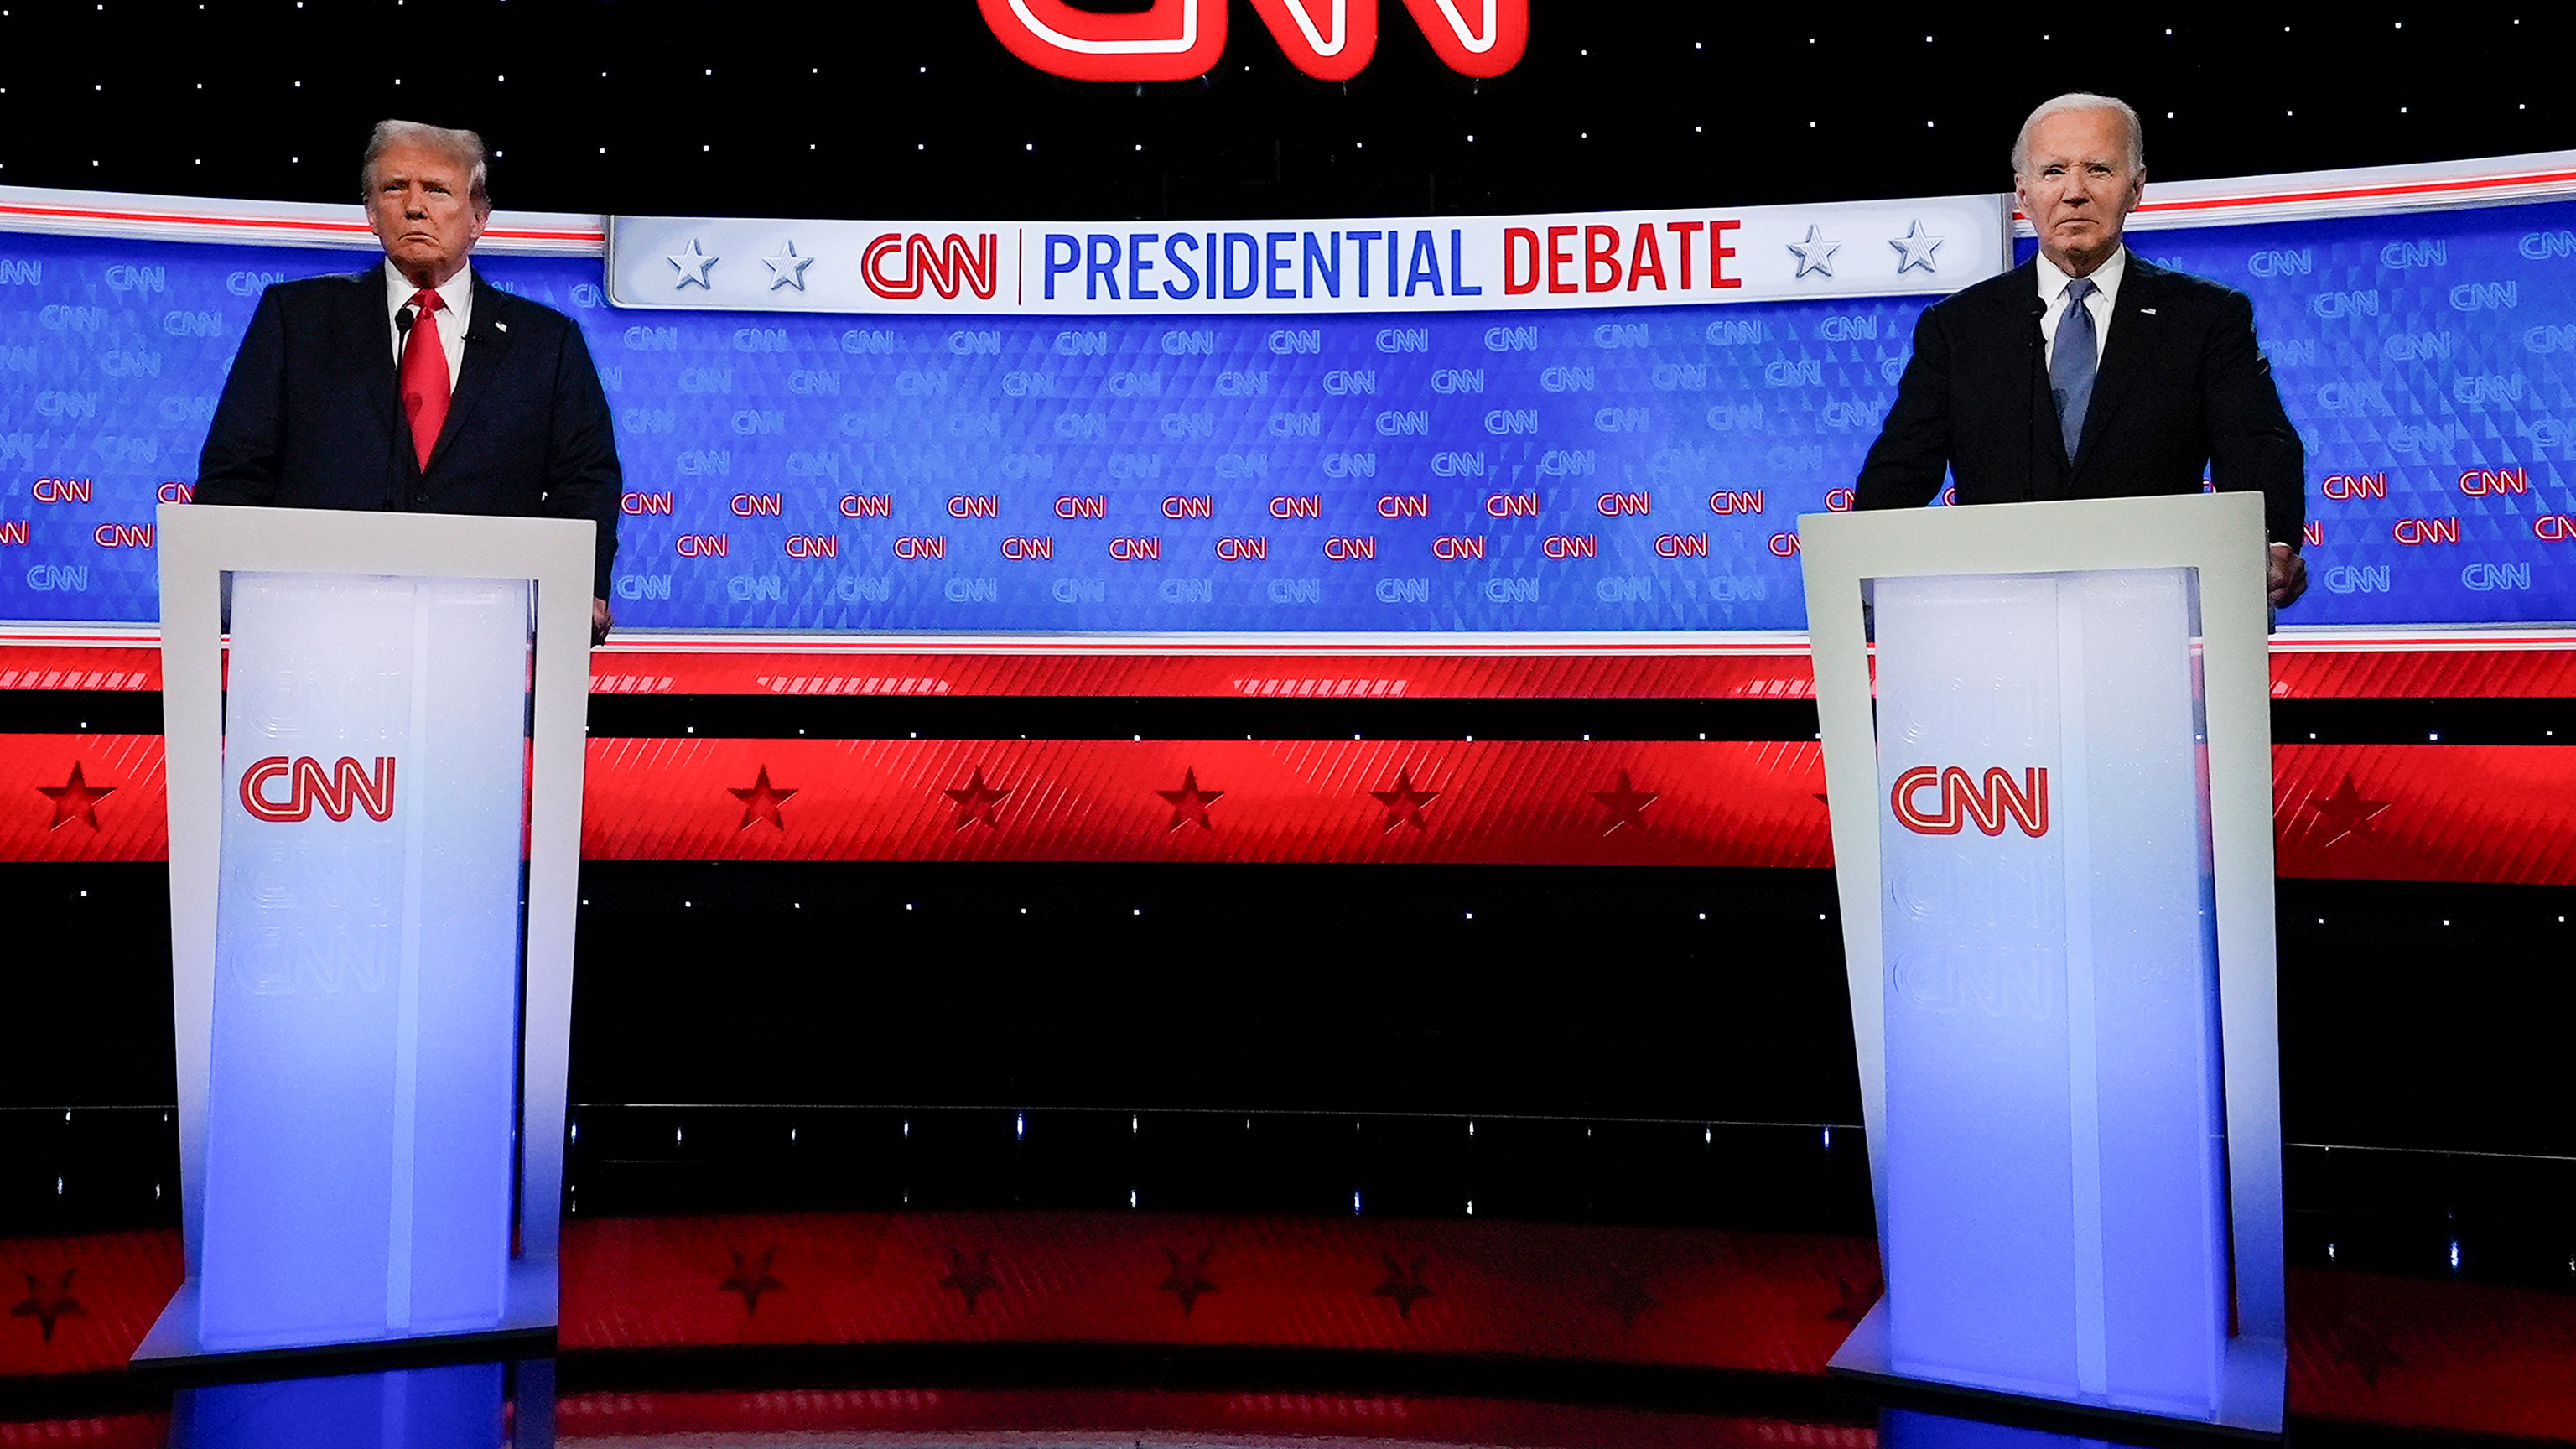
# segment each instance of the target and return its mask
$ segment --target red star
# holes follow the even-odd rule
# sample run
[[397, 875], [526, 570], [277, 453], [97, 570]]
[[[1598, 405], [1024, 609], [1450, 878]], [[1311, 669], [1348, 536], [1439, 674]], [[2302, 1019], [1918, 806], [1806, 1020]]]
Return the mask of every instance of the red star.
[[1400, 1318], [1409, 1319], [1411, 1309], [1420, 1299], [1436, 1296], [1423, 1277], [1428, 1256], [1417, 1256], [1408, 1264], [1400, 1263], [1391, 1255], [1381, 1253], [1381, 1260], [1387, 1271], [1387, 1278], [1372, 1290], [1372, 1295], [1393, 1299], [1398, 1307]]
[[1602, 832], [1606, 836], [1627, 825], [1635, 825], [1641, 832], [1647, 828], [1643, 818], [1643, 811], [1659, 797], [1659, 793], [1636, 790], [1631, 783], [1629, 774], [1625, 769], [1618, 771], [1618, 788], [1614, 791], [1587, 793], [1610, 812], [1610, 822]]
[[1427, 830], [1427, 825], [1422, 817], [1422, 808], [1442, 792], [1416, 791], [1410, 781], [1408, 768], [1400, 771], [1394, 790], [1368, 792], [1386, 808], [1382, 835], [1408, 823], [1418, 830]]
[[86, 1316], [86, 1309], [69, 1291], [77, 1269], [64, 1269], [50, 1290], [35, 1272], [21, 1272], [30, 1293], [28, 1297], [11, 1308], [12, 1316], [37, 1318], [42, 1340], [49, 1343], [53, 1340], [57, 1321], [62, 1316], [76, 1314]]
[[980, 822], [991, 828], [998, 828], [995, 814], [999, 802], [1012, 793], [1009, 789], [996, 788], [985, 784], [978, 765], [972, 770], [969, 783], [964, 787], [942, 791], [957, 806], [953, 830], [962, 831], [971, 825]]
[[52, 831], [78, 818], [95, 832], [100, 829], [96, 814], [96, 805], [119, 787], [91, 785], [85, 782], [81, 764], [76, 761], [72, 767], [68, 783], [60, 787], [37, 786], [33, 788], [53, 801], [53, 816], [48, 828]]
[[739, 1250], [730, 1250], [734, 1266], [734, 1273], [718, 1285], [718, 1291], [739, 1293], [743, 1296], [747, 1315], [755, 1314], [759, 1297], [768, 1292], [783, 1291], [786, 1285], [772, 1276], [770, 1270], [777, 1251], [773, 1245], [761, 1252], [755, 1260]]
[[1177, 1293], [1184, 1317], [1191, 1316], [1197, 1297], [1220, 1290], [1206, 1275], [1212, 1256], [1212, 1249], [1201, 1249], [1192, 1260], [1185, 1262], [1178, 1252], [1167, 1247], [1163, 1250], [1172, 1271], [1157, 1286], [1159, 1290]]
[[744, 803], [744, 814], [738, 830], [747, 830], [759, 821], [766, 820], [783, 832], [784, 824], [779, 805], [800, 792], [796, 789], [773, 787], [764, 765], [759, 767], [754, 785], [747, 788], [726, 787], [728, 792]]
[[1631, 1273], [1615, 1263], [1606, 1273], [1603, 1291], [1596, 1301], [1601, 1305], [1619, 1314], [1625, 1328], [1633, 1329], [1639, 1315], [1663, 1305], [1647, 1290], [1644, 1273]]
[[938, 1280], [940, 1285], [962, 1293], [966, 1313], [974, 1315], [981, 1295], [998, 1287], [998, 1281], [990, 1272], [991, 1250], [979, 1250], [973, 1262], [969, 1262], [964, 1253], [955, 1246], [948, 1246], [947, 1251], [951, 1271]]
[[2339, 788], [2330, 795], [2313, 795], [2303, 803], [2314, 810], [2334, 832], [2322, 843], [2330, 847], [2350, 835], [2375, 836], [2374, 823], [2394, 802], [2364, 799], [2358, 791], [2351, 773], [2347, 772]]
[[1195, 770], [1186, 769], [1182, 787], [1177, 790], [1154, 792], [1174, 808], [1168, 831], [1176, 831], [1193, 822], [1203, 829], [1212, 830], [1207, 807], [1221, 798], [1225, 792], [1202, 790], [1195, 778]]

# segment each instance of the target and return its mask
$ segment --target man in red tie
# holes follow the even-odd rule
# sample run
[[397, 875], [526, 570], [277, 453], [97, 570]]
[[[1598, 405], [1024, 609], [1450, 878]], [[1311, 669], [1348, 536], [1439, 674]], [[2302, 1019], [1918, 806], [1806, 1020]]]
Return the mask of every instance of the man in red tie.
[[369, 224], [386, 256], [379, 269], [277, 284], [264, 294], [232, 367], [203, 451], [194, 496], [201, 503], [589, 518], [598, 525], [593, 618], [595, 640], [610, 628], [609, 581], [622, 483], [607, 404], [581, 332], [563, 314], [482, 283], [467, 261], [490, 216], [483, 145], [473, 132], [388, 120], [375, 127], [361, 171]]

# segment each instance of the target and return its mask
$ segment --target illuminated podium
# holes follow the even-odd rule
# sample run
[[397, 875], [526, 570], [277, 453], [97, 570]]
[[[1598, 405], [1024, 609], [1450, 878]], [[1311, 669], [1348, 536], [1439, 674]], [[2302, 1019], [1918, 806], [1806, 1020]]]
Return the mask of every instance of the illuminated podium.
[[1805, 516], [1801, 539], [1853, 1013], [1886, 1291], [1832, 1362], [1837, 1371], [2269, 1433], [2281, 1430], [2285, 1343], [2265, 557], [2260, 496], [2231, 493]]
[[481, 1335], [540, 1334], [554, 1325], [594, 528], [590, 522], [166, 505], [159, 512], [177, 1077], [187, 1280], [135, 1355], [144, 1360]]

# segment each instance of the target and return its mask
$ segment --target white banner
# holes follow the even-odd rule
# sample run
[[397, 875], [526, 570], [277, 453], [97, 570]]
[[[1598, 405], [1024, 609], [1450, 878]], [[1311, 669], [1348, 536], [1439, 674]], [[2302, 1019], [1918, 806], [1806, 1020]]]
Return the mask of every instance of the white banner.
[[2003, 270], [2008, 256], [2006, 198], [1987, 195], [1822, 205], [1448, 218], [1166, 222], [965, 222], [612, 217], [606, 273], [613, 302], [628, 307], [844, 313], [1173, 315], [1492, 311], [1574, 307], [1605, 308], [1947, 293]]

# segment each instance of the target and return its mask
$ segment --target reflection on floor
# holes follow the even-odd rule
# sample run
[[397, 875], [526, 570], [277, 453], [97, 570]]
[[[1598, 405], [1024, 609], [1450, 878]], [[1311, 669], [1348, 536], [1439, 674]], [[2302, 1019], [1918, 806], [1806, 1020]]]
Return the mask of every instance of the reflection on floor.
[[[557, 1444], [825, 1449], [988, 1449], [998, 1443], [1038, 1443], [1049, 1449], [1584, 1449], [1772, 1449], [2066, 1449], [2221, 1442], [2162, 1430], [2074, 1422], [1990, 1422], [1959, 1408], [1874, 1403], [1856, 1390], [1764, 1406], [1761, 1390], [1702, 1393], [1699, 1403], [1641, 1405], [1383, 1390], [1147, 1388], [955, 1388], [831, 1382], [765, 1382], [751, 1389], [641, 1384], [596, 1388], [559, 1380], [557, 1360], [533, 1359], [200, 1384], [167, 1390], [151, 1405], [38, 1419], [0, 1413], [0, 1444], [76, 1445], [100, 1449], [530, 1449]], [[2459, 1438], [2294, 1424], [2291, 1444], [2449, 1444]]]
[[[1864, 1443], [1875, 1403], [1823, 1375], [1824, 1361], [1878, 1291], [1872, 1242], [1846, 1235], [1389, 1219], [1127, 1213], [1122, 1212], [715, 1214], [575, 1221], [567, 1234], [561, 1350], [569, 1392], [557, 1409], [564, 1438], [810, 1432], [841, 1436], [999, 1426], [1021, 1408], [1112, 1400], [885, 1387], [889, 1372], [920, 1382], [1059, 1383], [1072, 1364], [1096, 1381], [1294, 1384], [1345, 1391], [1142, 1397], [1133, 1403], [1201, 1415], [1169, 1423], [1128, 1405], [1097, 1427], [1126, 1444], [1147, 1429], [1512, 1442], [1456, 1405], [1405, 1407], [1404, 1391], [1533, 1393], [1698, 1407], [1720, 1400], [1814, 1416], [1818, 1437], [1713, 1420], [1674, 1432], [1696, 1443]], [[2461, 1435], [2576, 1441], [2576, 1297], [2535, 1288], [2304, 1268], [2292, 1270], [2294, 1438], [2367, 1425], [2452, 1443]], [[150, 1230], [0, 1241], [0, 1385], [0, 1446], [42, 1442], [52, 1423], [79, 1444], [160, 1443], [154, 1384], [122, 1366], [181, 1275], [175, 1233]], [[245, 1388], [181, 1398], [177, 1423], [207, 1443], [299, 1442], [274, 1438], [204, 1438], [219, 1424], [267, 1424], [272, 1400]], [[456, 1376], [389, 1393], [381, 1418], [455, 1413]], [[367, 1421], [346, 1378], [313, 1401]], [[1348, 1397], [1353, 1383], [1399, 1395]], [[1612, 1439], [1661, 1438], [1630, 1425]], [[1069, 1433], [1090, 1420], [1033, 1424]]]

